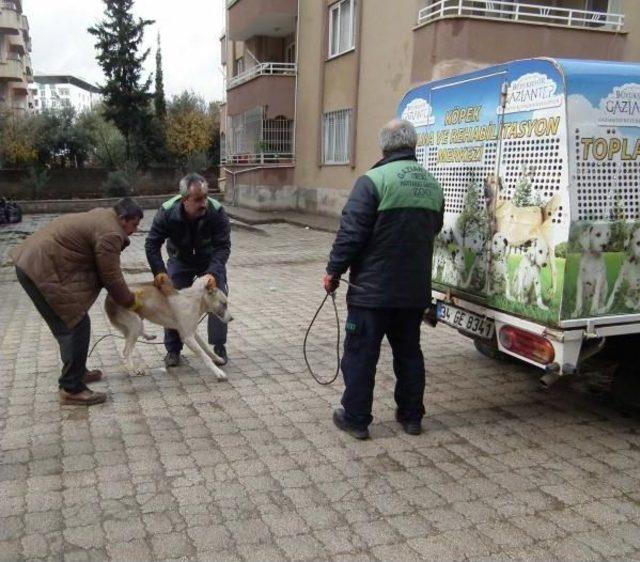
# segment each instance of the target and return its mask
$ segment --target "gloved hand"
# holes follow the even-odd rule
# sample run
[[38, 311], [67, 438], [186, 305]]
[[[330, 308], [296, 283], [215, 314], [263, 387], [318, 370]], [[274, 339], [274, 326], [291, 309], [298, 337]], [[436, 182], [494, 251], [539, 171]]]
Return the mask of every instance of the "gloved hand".
[[133, 312], [136, 312], [142, 308], [143, 304], [142, 298], [143, 292], [142, 290], [138, 290], [133, 293], [134, 295], [134, 299], [133, 303], [127, 308]]
[[176, 292], [175, 288], [174, 288], [170, 278], [167, 273], [160, 273], [155, 276], [154, 281], [154, 286], [160, 290], [166, 297]]
[[338, 287], [340, 281], [338, 277], [328, 273], [325, 273], [323, 280], [323, 287], [327, 293], [333, 293]]

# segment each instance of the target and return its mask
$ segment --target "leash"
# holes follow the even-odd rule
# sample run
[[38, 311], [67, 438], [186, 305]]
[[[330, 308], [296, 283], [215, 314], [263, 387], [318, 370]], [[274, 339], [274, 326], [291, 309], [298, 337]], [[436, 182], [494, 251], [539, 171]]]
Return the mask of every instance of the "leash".
[[[340, 324], [336, 300], [336, 290], [330, 293], [327, 293], [315, 313], [306, 331], [303, 342], [303, 355], [308, 371], [317, 383], [323, 386], [327, 386], [333, 384], [339, 375], [340, 367], [340, 345], [341, 341], [340, 334]], [[335, 316], [337, 333], [336, 342], [336, 371], [330, 380], [322, 380], [313, 370], [309, 362], [307, 352], [307, 343], [310, 332], [319, 314], [329, 297], [331, 297]], [[340, 278], [340, 281], [355, 289], [360, 289], [360, 287]]]
[[[87, 356], [90, 357], [98, 344], [103, 340], [110, 337], [118, 339], [126, 339], [125, 337], [114, 333], [111, 333], [100, 336], [97, 340], [93, 345]], [[135, 343], [141, 343], [147, 345], [164, 345], [164, 342], [154, 342], [143, 340], [138, 339]], [[200, 320], [199, 319], [198, 325], [209, 315], [206, 312]]]

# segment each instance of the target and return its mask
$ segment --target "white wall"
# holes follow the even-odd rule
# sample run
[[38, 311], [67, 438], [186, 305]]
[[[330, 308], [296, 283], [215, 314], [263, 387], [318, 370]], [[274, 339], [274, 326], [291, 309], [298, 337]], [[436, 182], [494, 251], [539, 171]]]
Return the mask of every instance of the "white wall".
[[55, 110], [70, 106], [74, 108], [77, 114], [90, 109], [100, 102], [100, 95], [89, 91], [70, 83], [45, 84], [35, 82], [33, 86], [37, 86], [34, 92], [34, 112], [40, 112], [46, 109], [51, 110]]

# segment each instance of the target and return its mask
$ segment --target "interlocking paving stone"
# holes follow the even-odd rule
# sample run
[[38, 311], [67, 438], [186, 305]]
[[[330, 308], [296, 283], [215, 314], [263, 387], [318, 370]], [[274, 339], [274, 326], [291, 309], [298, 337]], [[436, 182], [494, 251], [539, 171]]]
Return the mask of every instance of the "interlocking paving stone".
[[[137, 345], [133, 356], [148, 374], [134, 378], [123, 371], [120, 339], [107, 338], [96, 347], [88, 365], [104, 370], [104, 379], [93, 386], [108, 393], [108, 403], [88, 409], [58, 406], [56, 390], [59, 354], [52, 336], [15, 279], [7, 254], [21, 237], [0, 228], [0, 462], [0, 560], [346, 560], [623, 560], [640, 558], [640, 435], [637, 416], [624, 414], [576, 385], [542, 394], [536, 386], [540, 373], [526, 365], [496, 362], [478, 355], [470, 341], [444, 326], [422, 328], [427, 375], [425, 431], [419, 438], [406, 435], [394, 420], [392, 357], [385, 341], [377, 373], [371, 442], [358, 442], [333, 428], [330, 411], [339, 404], [343, 382], [321, 388], [307, 374], [301, 353], [303, 333], [323, 296], [320, 282], [333, 234], [282, 224], [262, 226], [262, 232], [233, 228], [230, 266], [230, 307], [235, 319], [229, 328], [227, 383], [217, 383], [188, 350], [182, 367], [166, 371], [163, 345]], [[323, 377], [335, 370], [334, 313], [325, 308], [309, 338], [309, 361]], [[126, 277], [132, 281], [150, 280], [142, 245], [153, 214], [149, 213], [121, 259]], [[92, 340], [114, 332], [102, 311], [103, 293], [92, 310]], [[53, 216], [27, 216], [19, 230], [32, 231]], [[345, 318], [344, 289], [340, 289], [337, 300], [340, 317]], [[146, 326], [161, 339], [162, 329]]]

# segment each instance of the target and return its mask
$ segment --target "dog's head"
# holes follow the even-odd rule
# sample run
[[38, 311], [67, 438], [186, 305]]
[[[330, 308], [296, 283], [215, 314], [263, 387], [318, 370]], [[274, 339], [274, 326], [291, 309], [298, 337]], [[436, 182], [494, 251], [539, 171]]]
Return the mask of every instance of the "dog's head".
[[443, 245], [447, 245], [454, 242], [454, 236], [453, 229], [449, 226], [444, 226], [441, 231], [437, 238]]
[[217, 317], [225, 324], [234, 319], [228, 310], [228, 301], [226, 296], [223, 291], [216, 287], [215, 281], [212, 282], [206, 275], [195, 280], [193, 286], [198, 287], [202, 290], [205, 312], [213, 314]]
[[491, 248], [491, 252], [494, 257], [500, 257], [504, 256], [508, 246], [508, 240], [506, 236], [502, 233], [496, 233], [492, 238]]
[[611, 235], [610, 225], [607, 223], [599, 223], [586, 227], [580, 236], [580, 244], [584, 252], [603, 253], [610, 241]]
[[640, 261], [640, 227], [638, 227], [632, 231], [629, 237], [625, 243], [625, 248], [633, 258]]
[[541, 239], [537, 239], [532, 241], [525, 255], [531, 264], [539, 268], [543, 268], [548, 264], [549, 252], [547, 244]]

